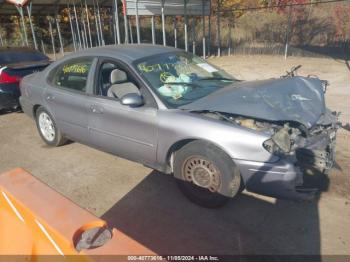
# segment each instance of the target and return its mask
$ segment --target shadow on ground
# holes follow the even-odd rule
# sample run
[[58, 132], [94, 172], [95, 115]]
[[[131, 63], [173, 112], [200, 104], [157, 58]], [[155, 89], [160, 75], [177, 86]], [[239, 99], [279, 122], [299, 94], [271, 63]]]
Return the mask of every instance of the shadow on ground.
[[[108, 222], [110, 226], [117, 228], [155, 252], [159, 254], [213, 254], [217, 255], [236, 254], [320, 254], [320, 233], [318, 203], [318, 198], [310, 202], [295, 202], [279, 200], [274, 202], [269, 198], [258, 198], [254, 195], [245, 193], [240, 196], [221, 209], [214, 210], [202, 208], [191, 203], [180, 193], [173, 178], [153, 171], [141, 182], [101, 217]], [[322, 191], [327, 191], [329, 182], [326, 176], [321, 175], [308, 181], [309, 185], [314, 184]]]
[[345, 60], [346, 67], [347, 67], [350, 72], [350, 61], [349, 63], [350, 60]]
[[24, 112], [20, 109], [0, 109], [0, 116], [3, 115], [5, 115], [11, 113], [22, 113]]

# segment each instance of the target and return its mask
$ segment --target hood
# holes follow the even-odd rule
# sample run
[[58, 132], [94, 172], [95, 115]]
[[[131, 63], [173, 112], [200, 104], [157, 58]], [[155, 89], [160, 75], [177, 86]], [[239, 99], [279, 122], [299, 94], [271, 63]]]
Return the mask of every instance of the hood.
[[196, 101], [181, 107], [183, 109], [194, 111], [201, 111], [206, 110], [227, 113], [260, 119], [270, 121], [294, 121], [302, 124], [309, 129], [316, 124], [326, 110], [322, 83], [318, 78], [291, 77], [293, 78], [272, 79], [261, 81], [254, 81], [234, 83]]

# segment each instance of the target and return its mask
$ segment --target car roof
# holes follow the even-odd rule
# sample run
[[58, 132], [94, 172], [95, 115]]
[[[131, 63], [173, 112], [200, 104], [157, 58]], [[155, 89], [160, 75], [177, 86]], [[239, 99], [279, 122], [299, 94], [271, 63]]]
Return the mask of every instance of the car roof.
[[71, 55], [73, 57], [78, 57], [82, 55], [103, 56], [121, 58], [130, 62], [146, 57], [171, 52], [178, 51], [180, 50], [173, 47], [168, 47], [159, 45], [145, 44], [122, 44], [118, 45], [109, 45], [101, 47], [96, 47], [77, 52]]

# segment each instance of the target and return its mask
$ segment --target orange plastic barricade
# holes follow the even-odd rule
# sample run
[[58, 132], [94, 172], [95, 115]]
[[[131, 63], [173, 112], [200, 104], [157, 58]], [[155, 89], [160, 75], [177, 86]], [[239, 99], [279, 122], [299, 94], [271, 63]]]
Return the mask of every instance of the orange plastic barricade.
[[21, 255], [28, 256], [27, 261], [38, 261], [38, 259], [30, 259], [31, 256], [40, 255], [50, 255], [65, 256], [76, 255], [74, 261], [92, 261], [100, 255], [155, 255], [152, 251], [115, 228], [109, 229], [105, 221], [101, 220], [64, 197], [22, 169], [19, 168], [0, 175], [0, 255]]

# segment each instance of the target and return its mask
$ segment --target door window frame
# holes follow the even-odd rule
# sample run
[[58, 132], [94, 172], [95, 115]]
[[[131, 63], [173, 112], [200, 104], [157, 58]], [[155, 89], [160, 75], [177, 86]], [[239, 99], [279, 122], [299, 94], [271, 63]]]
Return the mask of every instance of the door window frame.
[[[57, 65], [52, 69], [50, 71], [46, 79], [47, 83], [51, 87], [52, 87], [56, 90], [61, 90], [83, 95], [87, 95], [93, 86], [94, 71], [96, 70], [96, 66], [98, 61], [98, 58], [93, 56], [83, 56], [79, 57], [76, 57], [67, 59], [63, 61]], [[59, 69], [66, 64], [73, 63], [76, 61], [84, 60], [86, 59], [91, 59], [91, 66], [87, 77], [85, 91], [81, 91], [62, 86], [57, 85], [54, 81], [55, 77], [57, 74]]]
[[135, 80], [142, 95], [144, 100], [147, 101], [144, 105], [139, 107], [149, 107], [153, 108], [158, 109], [158, 105], [153, 95], [149, 90], [148, 87], [132, 68], [124, 62], [116, 58], [111, 57], [99, 56], [96, 64], [94, 76], [94, 80], [90, 83], [93, 83], [89, 90], [88, 95], [98, 98], [110, 100], [120, 103], [120, 99], [104, 96], [98, 95], [98, 87], [100, 83], [100, 71], [104, 63], [112, 63], [117, 65], [119, 69], [124, 71], [131, 77]]

